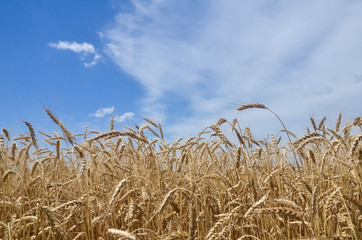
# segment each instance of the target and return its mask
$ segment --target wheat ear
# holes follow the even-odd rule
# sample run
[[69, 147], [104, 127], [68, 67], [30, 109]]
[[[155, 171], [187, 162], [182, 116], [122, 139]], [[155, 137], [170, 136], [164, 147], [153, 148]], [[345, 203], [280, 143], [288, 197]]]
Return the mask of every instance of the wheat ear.
[[68, 140], [73, 146], [74, 142], [74, 137], [72, 135], [67, 129], [62, 122], [58, 120], [55, 116], [56, 115], [53, 115], [49, 109], [45, 108], [46, 113], [47, 113], [52, 120], [60, 127], [63, 133]]
[[29, 130], [32, 141], [35, 147], [38, 148], [38, 145], [36, 139], [34, 130], [32, 126], [29, 122], [25, 121], [23, 121], [27, 126]]
[[108, 228], [108, 233], [115, 236], [122, 237], [119, 239], [135, 240], [136, 240], [136, 237], [130, 233], [125, 231], [111, 228], [109, 230]]

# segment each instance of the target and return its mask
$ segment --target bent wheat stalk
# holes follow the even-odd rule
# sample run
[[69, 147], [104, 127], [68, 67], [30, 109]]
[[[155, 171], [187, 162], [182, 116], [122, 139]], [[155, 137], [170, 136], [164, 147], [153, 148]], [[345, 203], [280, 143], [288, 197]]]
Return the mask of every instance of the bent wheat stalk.
[[290, 147], [292, 151], [295, 161], [297, 165], [298, 169], [300, 169], [300, 165], [297, 158], [294, 147], [293, 147], [291, 139], [289, 133], [286, 128], [283, 122], [277, 114], [270, 109], [264, 105], [260, 103], [255, 103], [253, 104], [245, 104], [237, 108], [238, 111], [242, 111], [248, 109], [257, 108], [261, 109], [265, 109], [272, 113], [279, 121], [283, 127], [285, 132], [287, 135], [289, 141]]

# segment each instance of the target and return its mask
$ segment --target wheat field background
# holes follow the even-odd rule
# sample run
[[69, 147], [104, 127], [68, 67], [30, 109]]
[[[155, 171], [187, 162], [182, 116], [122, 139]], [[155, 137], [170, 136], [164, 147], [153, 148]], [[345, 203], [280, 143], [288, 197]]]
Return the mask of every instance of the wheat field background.
[[[311, 119], [311, 125], [304, 136], [296, 136], [284, 127], [278, 139], [271, 134], [265, 139], [255, 139], [250, 128], [241, 129], [237, 119], [230, 121], [222, 119], [193, 138], [180, 140], [172, 143], [165, 142], [161, 125], [145, 118], [147, 125], [116, 131], [111, 120], [109, 131], [102, 133], [86, 130], [80, 134], [73, 134], [46, 108], [47, 114], [59, 128], [59, 133], [46, 133], [34, 130], [30, 122], [22, 121], [30, 130], [23, 135], [13, 136], [3, 127], [0, 139], [0, 239], [202, 239], [362, 239], [362, 119], [359, 117], [342, 127], [340, 114], [335, 126], [325, 126], [325, 118], [318, 123]], [[262, 104], [248, 104], [238, 107], [239, 111], [255, 108], [277, 115]], [[236, 137], [228, 139], [221, 129], [227, 129]]]

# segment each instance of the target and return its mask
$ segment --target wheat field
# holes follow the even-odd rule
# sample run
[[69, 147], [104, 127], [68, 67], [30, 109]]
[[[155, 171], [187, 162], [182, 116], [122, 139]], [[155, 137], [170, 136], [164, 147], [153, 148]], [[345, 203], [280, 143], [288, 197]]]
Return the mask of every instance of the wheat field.
[[[362, 121], [359, 117], [341, 127], [341, 114], [333, 126], [325, 126], [325, 118], [320, 122], [312, 121], [304, 136], [297, 137], [284, 126], [279, 138], [269, 134], [265, 139], [255, 139], [250, 128], [242, 129], [237, 119], [231, 121], [221, 119], [194, 137], [170, 143], [165, 142], [161, 125], [145, 118], [146, 125], [116, 131], [111, 120], [109, 131], [102, 133], [85, 130], [80, 134], [72, 134], [52, 112], [45, 109], [50, 118], [59, 128], [59, 132], [47, 133], [34, 130], [30, 122], [22, 121], [30, 131], [19, 136], [11, 136], [11, 132], [3, 128], [0, 137], [0, 239], [199, 239], [362, 239]], [[236, 109], [240, 111], [255, 108], [277, 115], [262, 104], [247, 104]], [[233, 134], [226, 136], [225, 129]]]

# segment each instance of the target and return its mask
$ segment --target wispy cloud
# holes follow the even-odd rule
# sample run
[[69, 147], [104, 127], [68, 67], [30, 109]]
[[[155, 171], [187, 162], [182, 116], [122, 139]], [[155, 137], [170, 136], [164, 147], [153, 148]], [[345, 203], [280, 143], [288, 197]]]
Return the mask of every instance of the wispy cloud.
[[103, 39], [104, 37], [103, 33], [101, 32], [97, 32], [97, 34], [99, 37], [99, 38]]
[[93, 60], [94, 61], [89, 62], [85, 62], [83, 57], [82, 59], [84, 62], [84, 66], [87, 67], [91, 67], [97, 64], [101, 59], [101, 55], [97, 54], [95, 54]]
[[94, 114], [90, 114], [91, 116], [98, 117], [103, 117], [108, 114], [112, 114], [114, 111], [114, 107], [112, 106], [113, 107], [102, 108], [97, 110]]
[[[49, 46], [56, 49], [64, 50], [68, 50], [81, 54], [81, 59], [84, 63], [85, 68], [86, 67], [90, 67], [96, 64], [101, 60], [101, 56], [96, 50], [92, 44], [86, 42], [80, 43], [75, 42], [75, 41], [71, 42], [67, 41], [59, 41], [56, 43], [49, 43]], [[87, 60], [89, 56], [90, 56], [92, 60], [90, 61]]]
[[119, 122], [123, 122], [127, 119], [132, 119], [134, 117], [135, 113], [131, 112], [127, 112], [125, 113], [120, 116], [116, 116], [114, 117], [114, 121]]
[[75, 51], [73, 52], [80, 53], [82, 52], [87, 53], [94, 53], [95, 51], [95, 49], [93, 45], [86, 42], [82, 43], [64, 41], [58, 41], [58, 43], [50, 43], [49, 46], [50, 46], [57, 49], [68, 50]]
[[[146, 113], [150, 108], [167, 119], [173, 119], [168, 125], [170, 130], [184, 133], [216, 120], [220, 116], [230, 117], [239, 116], [232, 111], [240, 104], [255, 100], [263, 103], [279, 113], [292, 129], [299, 126], [301, 121], [309, 118], [308, 114], [327, 114], [342, 111], [359, 112], [361, 107], [352, 99], [360, 99], [361, 86], [355, 76], [361, 76], [362, 49], [360, 45], [362, 38], [362, 19], [360, 15], [362, 8], [362, 2], [354, 0], [346, 2], [300, 1], [240, 1], [236, 0], [203, 2], [185, 1], [145, 1], [133, 0], [133, 9], [118, 14], [114, 26], [104, 33], [104, 39], [108, 40], [106, 52], [123, 70], [127, 72], [143, 85], [148, 93], [141, 102]], [[264, 119], [251, 121], [259, 124]], [[185, 122], [190, 123], [192, 127], [186, 127]]]

